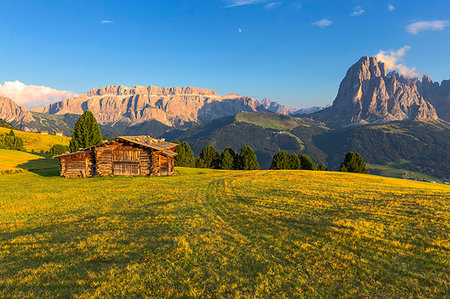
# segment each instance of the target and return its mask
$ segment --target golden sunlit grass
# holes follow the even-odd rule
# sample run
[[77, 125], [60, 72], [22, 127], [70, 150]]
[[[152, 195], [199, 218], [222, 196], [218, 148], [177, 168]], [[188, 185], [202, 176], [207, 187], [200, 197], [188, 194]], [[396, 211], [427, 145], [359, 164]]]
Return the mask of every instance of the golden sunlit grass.
[[[32, 150], [37, 152], [42, 151], [47, 151], [55, 144], [69, 145], [70, 139], [71, 138], [63, 136], [47, 135], [36, 133], [26, 132], [17, 130], [13, 130], [16, 136], [22, 138], [24, 142], [24, 146], [27, 151], [32, 151]], [[5, 128], [0, 126], [0, 134], [10, 133], [10, 129]]]
[[239, 296], [276, 297], [445, 297], [449, 289], [450, 271], [449, 254], [450, 238], [449, 186], [346, 173], [299, 171], [229, 171], [177, 168], [177, 176], [170, 177], [63, 179], [38, 170], [0, 176], [0, 297], [91, 297], [195, 297], [235, 297]]

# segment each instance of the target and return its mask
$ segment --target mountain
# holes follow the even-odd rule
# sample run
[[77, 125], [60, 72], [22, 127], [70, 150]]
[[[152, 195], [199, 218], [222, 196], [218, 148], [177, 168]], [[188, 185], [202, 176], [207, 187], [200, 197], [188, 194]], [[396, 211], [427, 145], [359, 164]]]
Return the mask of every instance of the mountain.
[[11, 123], [14, 125], [18, 123], [25, 123], [33, 120], [33, 117], [30, 111], [27, 110], [24, 106], [20, 106], [16, 104], [13, 100], [7, 97], [0, 96], [0, 117], [7, 122]]
[[399, 121], [386, 124], [376, 124], [361, 126], [348, 126], [344, 128], [331, 128], [322, 123], [306, 117], [296, 117], [272, 113], [250, 112], [242, 112], [233, 117], [228, 117], [199, 125], [187, 130], [172, 130], [160, 136], [170, 140], [188, 141], [197, 156], [205, 145], [214, 145], [219, 152], [228, 146], [238, 151], [245, 145], [250, 145], [255, 151], [262, 169], [269, 169], [273, 155], [282, 150], [292, 153], [306, 153], [317, 163], [325, 163], [330, 170], [338, 170], [347, 152], [351, 151], [358, 152], [363, 156], [365, 161], [375, 167], [379, 165], [387, 165], [401, 172], [403, 177], [411, 177], [413, 172], [427, 175], [437, 180], [450, 181], [450, 154], [448, 150], [450, 146], [450, 126], [447, 122], [440, 120], [432, 122], [410, 121]]
[[428, 100], [436, 109], [438, 116], [445, 121], [450, 122], [450, 80], [443, 80], [441, 84], [437, 82], [433, 82], [428, 76], [424, 76], [420, 85], [418, 80], [419, 89], [424, 98]]
[[242, 111], [267, 111], [260, 103], [252, 98], [234, 94], [230, 94], [223, 97], [218, 96], [214, 90], [189, 87], [178, 87], [166, 88], [151, 86], [141, 86], [129, 87], [118, 85], [109, 85], [102, 88], [94, 88], [89, 92], [70, 99], [65, 99], [42, 108], [34, 109], [33, 111], [50, 114], [80, 114], [86, 110], [92, 111], [100, 124], [105, 125], [119, 122], [133, 125], [147, 121], [157, 121], [168, 126], [177, 126], [192, 123], [205, 122], [228, 116], [232, 116]]
[[316, 112], [324, 109], [330, 106], [328, 106], [328, 105], [324, 107], [320, 106], [316, 106], [307, 108], [294, 108], [280, 104], [280, 103], [266, 99], [264, 99], [260, 101], [260, 102], [263, 107], [269, 111], [276, 113], [287, 115], [306, 114], [308, 114]]
[[[433, 105], [427, 99], [427, 94], [423, 92], [422, 83], [419, 79], [408, 79], [399, 76], [397, 72], [386, 73], [386, 67], [384, 63], [378, 61], [373, 57], [363, 57], [356, 63], [350, 67], [340, 85], [338, 93], [331, 107], [313, 114], [314, 118], [325, 122], [329, 125], [343, 127], [350, 125], [358, 125], [384, 123], [407, 120], [417, 120], [425, 122], [436, 121], [439, 117]], [[434, 91], [432, 87], [430, 93], [440, 95], [440, 91]], [[436, 101], [442, 101], [440, 97], [436, 96]], [[428, 87], [427, 83], [424, 84]]]

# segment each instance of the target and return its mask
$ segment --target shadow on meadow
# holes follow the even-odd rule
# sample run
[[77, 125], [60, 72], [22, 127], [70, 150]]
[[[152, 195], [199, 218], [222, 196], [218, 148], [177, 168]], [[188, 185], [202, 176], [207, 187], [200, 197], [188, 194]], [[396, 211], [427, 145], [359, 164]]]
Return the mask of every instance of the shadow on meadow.
[[18, 168], [37, 174], [44, 177], [48, 177], [59, 176], [59, 161], [51, 158], [52, 156], [47, 154], [33, 153], [33, 155], [39, 156], [35, 158], [37, 159], [30, 160], [24, 163], [17, 165], [17, 169]]

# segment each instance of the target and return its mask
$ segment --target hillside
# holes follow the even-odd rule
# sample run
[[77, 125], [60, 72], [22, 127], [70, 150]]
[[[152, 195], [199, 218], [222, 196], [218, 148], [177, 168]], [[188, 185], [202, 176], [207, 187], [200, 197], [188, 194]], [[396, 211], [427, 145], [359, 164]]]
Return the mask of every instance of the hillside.
[[[55, 144], [68, 145], [70, 141], [70, 137], [50, 135], [45, 135], [38, 133], [25, 132], [17, 130], [13, 130], [15, 135], [23, 139], [25, 149], [30, 152], [33, 151], [38, 152], [43, 151], [47, 151]], [[5, 133], [9, 133], [10, 129], [8, 128], [0, 127], [0, 134]]]
[[249, 297], [444, 297], [449, 286], [448, 233], [450, 229], [448, 203], [449, 186], [354, 174], [304, 171], [222, 171], [177, 168], [177, 176], [167, 177], [64, 179], [36, 169], [28, 172], [0, 176], [0, 231], [0, 297], [91, 297], [192, 297]]
[[295, 117], [271, 113], [242, 112], [235, 117], [218, 120], [185, 130], [173, 130], [161, 136], [169, 140], [179, 140], [188, 142], [197, 155], [205, 145], [213, 145], [220, 151], [227, 146], [232, 147], [235, 151], [240, 149], [245, 145], [250, 145], [255, 150], [262, 169], [269, 169], [273, 155], [284, 149], [290, 153], [305, 153], [311, 156], [316, 163], [324, 163], [332, 170], [337, 170], [347, 152], [354, 151], [361, 153], [366, 161], [374, 166], [374, 173], [385, 175], [393, 172], [379, 171], [379, 166], [389, 166], [405, 173], [404, 177], [416, 178], [422, 174], [434, 181], [450, 181], [450, 156], [448, 152], [450, 145], [450, 125], [444, 121], [429, 122], [405, 121], [386, 124], [359, 126], [354, 126], [338, 129], [331, 129], [320, 122], [303, 117]]

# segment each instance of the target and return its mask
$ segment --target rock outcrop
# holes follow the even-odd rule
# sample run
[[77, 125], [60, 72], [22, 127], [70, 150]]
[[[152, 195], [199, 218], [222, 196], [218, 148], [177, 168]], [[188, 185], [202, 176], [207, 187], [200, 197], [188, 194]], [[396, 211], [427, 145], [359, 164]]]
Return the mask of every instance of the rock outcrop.
[[189, 87], [178, 87], [166, 88], [151, 86], [141, 86], [129, 87], [118, 85], [110, 85], [100, 88], [94, 88], [89, 92], [70, 99], [66, 99], [51, 104], [44, 108], [32, 109], [38, 112], [52, 114], [80, 114], [86, 110], [92, 111], [100, 124], [110, 124], [118, 122], [126, 122], [130, 124], [134, 124], [151, 120], [156, 120], [169, 126], [180, 125], [191, 122], [201, 122], [234, 115], [242, 111], [265, 111], [264, 107], [257, 101], [252, 98], [232, 94], [222, 97], [218, 96], [214, 90]]
[[421, 84], [418, 84], [419, 89], [424, 98], [428, 100], [436, 109], [438, 116], [445, 121], [450, 122], [450, 80], [443, 80], [441, 84], [437, 82], [433, 82], [429, 77], [425, 75], [422, 79]]
[[20, 106], [16, 104], [13, 100], [7, 97], [0, 96], [0, 118], [14, 125], [19, 124], [26, 123], [32, 121], [33, 117], [30, 111], [27, 110], [24, 106]]
[[341, 126], [360, 124], [387, 123], [394, 121], [408, 120], [431, 121], [437, 120], [438, 116], [434, 107], [425, 98], [421, 88], [422, 82], [418, 79], [408, 79], [399, 76], [397, 72], [386, 73], [386, 68], [384, 64], [373, 57], [363, 57], [350, 68], [340, 85], [338, 93], [331, 107], [314, 114], [314, 117], [330, 124]]

